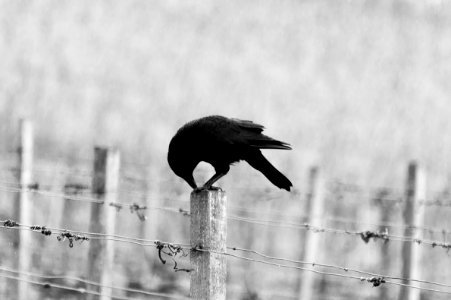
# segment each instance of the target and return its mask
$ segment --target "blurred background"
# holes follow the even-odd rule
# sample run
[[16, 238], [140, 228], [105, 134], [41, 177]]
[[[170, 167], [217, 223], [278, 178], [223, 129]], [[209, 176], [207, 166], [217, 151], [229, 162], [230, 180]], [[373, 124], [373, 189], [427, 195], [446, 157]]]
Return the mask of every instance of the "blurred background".
[[[68, 182], [90, 187], [94, 145], [114, 147], [121, 151], [121, 175], [119, 201], [144, 203], [156, 207], [189, 208], [189, 186], [173, 174], [166, 161], [168, 143], [178, 128], [190, 120], [211, 114], [248, 119], [265, 126], [268, 135], [291, 144], [293, 151], [264, 151], [265, 156], [293, 182], [296, 191], [289, 193], [277, 189], [263, 176], [245, 163], [237, 164], [219, 184], [228, 194], [228, 213], [246, 217], [303, 222], [309, 167], [318, 166], [327, 184], [325, 216], [378, 223], [383, 210], [387, 221], [402, 223], [402, 205], [394, 204], [384, 211], [372, 195], [382, 187], [393, 197], [403, 197], [408, 162], [415, 159], [427, 171], [427, 191], [431, 199], [448, 194], [451, 178], [451, 117], [451, 55], [451, 3], [438, 0], [328, 1], [324, 0], [156, 1], [11, 1], [1, 0], [0, 5], [0, 126], [1, 180], [12, 183], [16, 176], [19, 118], [27, 118], [34, 123], [35, 142], [33, 180], [54, 192], [62, 192]], [[189, 275], [161, 264], [156, 249], [117, 243], [114, 278], [115, 285], [185, 296], [189, 294]], [[323, 233], [316, 261], [393, 275], [400, 275], [400, 244], [377, 241], [364, 244], [360, 238]], [[285, 270], [228, 258], [228, 299], [297, 299], [300, 270]], [[228, 245], [259, 250], [278, 257], [301, 258], [304, 231], [229, 221]], [[148, 209], [145, 223], [125, 210], [118, 214], [118, 234], [175, 242], [189, 242], [189, 218], [173, 212]], [[77, 244], [72, 249], [47, 237], [34, 235], [32, 272], [85, 276], [87, 243]], [[64, 198], [33, 195], [33, 223], [84, 231], [89, 229], [89, 205], [82, 203], [65, 204]], [[379, 299], [381, 290], [353, 280], [316, 275], [317, 299]], [[451, 284], [451, 270], [442, 266], [451, 262], [445, 249], [425, 249], [422, 278]], [[429, 239], [447, 240], [451, 212], [444, 206], [431, 206], [426, 209], [424, 224], [444, 232], [437, 237], [430, 233]], [[30, 286], [33, 299], [83, 299], [84, 295], [69, 295], [67, 291]], [[4, 230], [0, 236], [0, 263], [7, 267], [17, 254], [10, 246], [14, 233]], [[15, 194], [1, 189], [0, 220], [11, 219]], [[14, 299], [11, 280], [0, 278], [1, 299]], [[325, 221], [322, 225], [347, 230], [375, 229], [359, 224], [330, 224]], [[212, 175], [211, 167], [202, 163], [196, 171], [196, 179], [200, 182]], [[397, 299], [400, 287], [388, 285], [384, 299]], [[423, 291], [421, 299], [447, 299], [446, 295]], [[128, 298], [160, 298], [127, 293]], [[385, 255], [390, 258], [390, 264], [382, 264]], [[253, 208], [252, 212], [238, 209]]]

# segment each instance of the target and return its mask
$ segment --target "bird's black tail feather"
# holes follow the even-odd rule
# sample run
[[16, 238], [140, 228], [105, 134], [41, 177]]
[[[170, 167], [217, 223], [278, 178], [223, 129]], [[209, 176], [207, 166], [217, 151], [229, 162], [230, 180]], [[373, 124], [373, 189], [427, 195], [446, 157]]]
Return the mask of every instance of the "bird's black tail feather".
[[292, 184], [288, 178], [286, 177], [271, 164], [263, 155], [259, 150], [258, 153], [254, 153], [246, 158], [246, 161], [254, 168], [258, 170], [264, 174], [274, 185], [282, 189], [289, 191], [292, 186]]

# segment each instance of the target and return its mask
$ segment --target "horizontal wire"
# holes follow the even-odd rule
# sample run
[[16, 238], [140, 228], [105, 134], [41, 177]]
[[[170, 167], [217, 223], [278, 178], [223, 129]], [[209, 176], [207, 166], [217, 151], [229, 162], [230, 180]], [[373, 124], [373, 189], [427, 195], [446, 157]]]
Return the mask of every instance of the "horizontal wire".
[[[305, 264], [309, 265], [335, 269], [354, 272], [382, 278], [388, 278], [394, 280], [412, 281], [420, 283], [440, 286], [445, 287], [451, 287], [450, 285], [423, 280], [404, 278], [378, 274], [345, 267], [323, 264], [312, 262], [306, 262], [271, 256], [264, 254], [258, 251], [235, 247], [226, 247], [229, 249], [236, 251], [248, 252], [262, 257], [268, 259], [289, 262], [299, 264]], [[161, 244], [176, 245], [183, 249], [215, 253], [218, 254], [225, 255], [241, 259], [285, 268], [291, 268], [309, 271], [320, 274], [334, 276], [351, 278], [363, 281], [369, 281], [372, 279], [335, 273], [326, 272], [305, 268], [275, 263], [244, 257], [230, 253], [214, 251], [206, 249], [193, 248], [189, 245], [185, 244], [160, 242]], [[103, 234], [82, 232], [80, 231], [71, 231], [59, 229], [53, 229], [63, 232], [79, 232], [91, 235], [98, 239], [109, 239], [122, 242], [132, 242], [132, 243], [144, 246], [152, 246], [156, 247], [156, 242], [159, 242], [158, 240], [149, 240], [133, 238]], [[430, 291], [444, 293], [451, 293], [449, 292], [426, 288], [423, 288], [391, 282], [390, 283]], [[16, 229], [28, 229], [32, 226], [18, 224], [18, 225], [26, 228], [10, 227]], [[123, 239], [130, 239], [136, 241], [128, 241]]]
[[[66, 193], [57, 193], [45, 190], [41, 190], [32, 188], [21, 188], [18, 183], [16, 186], [0, 186], [0, 191], [10, 192], [15, 193], [25, 192], [32, 193], [44, 196], [52, 197], [57, 198], [64, 198], [67, 200], [84, 202], [91, 203], [105, 203], [104, 201], [94, 197], [83, 196]], [[115, 204], [120, 205], [132, 205], [136, 203], [134, 202], [124, 203], [114, 202], [106, 202], [107, 203]], [[12, 182], [1, 180], [0, 179], [0, 183], [5, 183], [7, 184]], [[116, 192], [119, 193], [121, 192]]]
[[[411, 239], [410, 242], [414, 242], [421, 243], [426, 241], [427, 242], [432, 245], [436, 244], [436, 242], [425, 240], [413, 239], [410, 237], [394, 236], [390, 236], [390, 237], [402, 239], [405, 238]], [[412, 286], [404, 284], [395, 283], [391, 282], [386, 283], [390, 283], [409, 287], [436, 292], [445, 293], [449, 294], [449, 292], [431, 289], [427, 289], [419, 287]], [[437, 283], [418, 280], [411, 280], [422, 283], [426, 283], [449, 287], [448, 285], [441, 284]], [[235, 248], [238, 250], [251, 252], [260, 256], [265, 255], [253, 250]], [[296, 226], [300, 225], [304, 227], [308, 227], [307, 229], [319, 230], [323, 231], [325, 229], [313, 229], [313, 227], [307, 224], [297, 224]], [[350, 232], [346, 230], [339, 233], [354, 234], [361, 234], [361, 232]], [[357, 270], [352, 271], [358, 272], [362, 272], [362, 274], [373, 275], [377, 276], [379, 274], [375, 274]], [[276, 222], [278, 221], [264, 220], [260, 220], [252, 219], [256, 222]], [[95, 202], [86, 199], [93, 199], [91, 198], [86, 198], [78, 198], [82, 201], [91, 202]], [[160, 209], [172, 211], [176, 212], [178, 210], [174, 209], [162, 208], [156, 208]], [[342, 277], [346, 277], [351, 278], [358, 279], [362, 280], [362, 278], [345, 276], [339, 276]], [[282, 258], [274, 258], [274, 257], [270, 259], [287, 260]], [[329, 265], [323, 265], [312, 263], [313, 264], [325, 267]], [[95, 203], [103, 203], [103, 201], [96, 200]], [[401, 279], [395, 277], [385, 277], [392, 279]], [[71, 195], [62, 196], [65, 197], [69, 197], [73, 198], [73, 196]], [[242, 221], [245, 219], [252, 220], [248, 218], [241, 218], [240, 221]], [[335, 276], [341, 274], [334, 274], [330, 273], [329, 275]], [[231, 254], [223, 253], [221, 254], [232, 256]], [[409, 227], [408, 225], [398, 225], [400, 226]], [[422, 228], [426, 230], [430, 230], [430, 228]], [[314, 271], [316, 270], [304, 269], [310, 271]], [[328, 230], [336, 230], [334, 229], [329, 229], [325, 228]], [[269, 256], [265, 256], [263, 257], [270, 258]], [[291, 226], [294, 224], [286, 224]], [[90, 234], [96, 234], [94, 233], [87, 233]], [[62, 197], [59, 194], [58, 197]], [[236, 217], [237, 221], [239, 217]], [[247, 259], [246, 257], [241, 259]], [[440, 232], [444, 233], [443, 231], [439, 231]], [[263, 263], [268, 263], [266, 262], [260, 262]], [[397, 199], [393, 201], [398, 201]], [[239, 258], [236, 255], [235, 257]], [[346, 270], [342, 268], [342, 270]], [[321, 273], [324, 274], [328, 273]], [[291, 262], [297, 262], [293, 261]], [[37, 191], [32, 191], [35, 192]], [[61, 230], [63, 229], [58, 229]], [[65, 231], [67, 230], [62, 230]], [[77, 231], [72, 231], [75, 232]], [[339, 232], [334, 232], [337, 233]], [[154, 242], [156, 241], [151, 241]]]
[[151, 296], [157, 296], [166, 298], [177, 299], [190, 299], [185, 297], [180, 297], [173, 295], [161, 293], [144, 291], [144, 290], [125, 288], [115, 286], [111, 286], [105, 285], [99, 283], [84, 279], [74, 276], [62, 275], [64, 276], [50, 275], [45, 275], [36, 273], [21, 271], [16, 270], [2, 266], [0, 266], [1, 271], [9, 272], [17, 274], [21, 274], [33, 277], [37, 277], [43, 279], [51, 280], [52, 279], [67, 279], [72, 280], [99, 287], [104, 287], [118, 290], [128, 292], [138, 293]]
[[276, 257], [265, 254], [258, 251], [249, 249], [234, 247], [227, 247], [227, 249], [249, 253], [268, 259], [273, 260], [288, 262], [297, 264], [310, 265], [313, 267], [317, 266], [327, 268], [342, 270], [348, 272], [354, 272], [360, 274], [366, 275], [386, 278], [395, 280], [410, 281], [421, 283], [434, 285], [444, 287], [451, 288], [451, 285], [429, 281], [423, 280], [406, 278], [381, 274], [359, 270], [347, 267], [333, 265], [313, 262], [309, 262], [284, 258]]
[[[57, 232], [61, 234], [69, 232], [87, 236], [92, 239], [106, 239], [123, 242], [131, 243], [142, 246], [154, 246], [155, 242], [162, 242], [158, 240], [151, 240], [129, 237], [125, 236], [100, 233], [95, 233], [75, 230], [71, 230], [49, 227], [44, 228]], [[441, 247], [448, 250], [451, 249], [451, 244], [431, 240], [408, 237], [384, 234], [380, 234], [380, 236], [374, 236], [374, 238], [379, 238], [385, 241], [390, 240], [420, 244], [430, 245], [433, 247]], [[366, 232], [361, 232], [317, 227], [307, 224], [303, 224], [303, 229], [311, 230], [314, 232], [327, 232], [359, 236], [363, 239], [362, 235]], [[13, 227], [7, 226], [3, 226], [3, 228], [22, 229], [27, 229], [36, 232], [36, 229], [32, 228], [36, 225], [27, 225], [14, 223], [18, 225]], [[0, 223], [5, 223], [11, 220], [0, 220]], [[190, 245], [177, 243], [177, 245], [189, 246]], [[167, 243], [166, 241], [161, 243]]]
[[[306, 224], [302, 224], [296, 223], [266, 220], [252, 219], [253, 218], [234, 216], [228, 216], [229, 219], [258, 224], [265, 225], [280, 227], [297, 228], [305, 229]], [[84, 197], [80, 197], [54, 193], [41, 191], [38, 191], [26, 189], [25, 191], [29, 191], [35, 193], [51, 197], [65, 197], [69, 200], [86, 202], [95, 203], [105, 203], [102, 201], [94, 198]], [[0, 187], [0, 190], [8, 192], [20, 192], [23, 190], [19, 188], [7, 188], [5, 189]], [[168, 208], [160, 207], [154, 208], [158, 209], [177, 213], [182, 211], [179, 208], [179, 210]], [[184, 211], [188, 214], [189, 214], [189, 211]]]
[[387, 192], [393, 194], [402, 194], [405, 192], [399, 188], [395, 188], [386, 186], [365, 186], [353, 183], [346, 182], [336, 179], [332, 179], [327, 182], [327, 185], [331, 186], [331, 189], [339, 189], [350, 192], [361, 192], [369, 190], [372, 191], [382, 191]]
[[[339, 234], [355, 235], [364, 238], [362, 235], [366, 231], [354, 231], [339, 229], [314, 226], [307, 223], [286, 222], [269, 220], [265, 220], [246, 217], [232, 216], [228, 216], [228, 219], [255, 224], [296, 229], [311, 230], [315, 232], [325, 232]], [[15, 188], [10, 188], [2, 189], [0, 186], [0, 190], [11, 192], [20, 192], [25, 191], [51, 197], [65, 197], [69, 200], [97, 203], [101, 204], [105, 203], [120, 209], [124, 205], [128, 205], [132, 208], [135, 203], [105, 202], [95, 198], [85, 197], [78, 197], [80, 196], [73, 197], [69, 195], [48, 192], [44, 191]], [[447, 249], [451, 249], [451, 244], [449, 243], [416, 238], [412, 237], [393, 235], [386, 233], [382, 235], [371, 235], [375, 238], [383, 238], [386, 240], [392, 240], [404, 242], [409, 242], [421, 244], [424, 243], [434, 247], [438, 246]], [[157, 209], [174, 212], [178, 212], [169, 208], [158, 207]], [[180, 209], [177, 211], [185, 214], [189, 214], [188, 211]], [[143, 208], [138, 206], [138, 210]], [[435, 231], [443, 233], [444, 232], [443, 231]]]
[[[395, 198], [381, 199], [382, 200], [388, 200], [399, 201], [399, 198], [402, 198], [405, 192], [398, 188], [383, 186], [365, 186], [353, 183], [346, 182], [336, 179], [332, 179], [326, 183], [332, 190], [338, 190], [341, 192], [354, 192], [363, 193], [369, 189], [373, 193], [379, 191], [386, 191], [399, 196]], [[56, 172], [77, 176], [81, 176], [92, 177], [94, 172], [90, 169], [75, 169], [78, 173], [74, 173], [74, 167], [67, 165], [67, 163], [63, 161], [58, 161], [56, 162], [61, 167], [57, 168], [39, 167], [34, 166], [32, 171], [49, 172]], [[149, 178], [143, 178], [128, 174], [125, 174], [121, 176], [121, 179], [136, 181], [149, 182]], [[128, 165], [148, 166], [148, 164], [135, 163], [122, 161], [123, 164]], [[9, 171], [18, 171], [21, 169], [17, 167], [8, 168]], [[431, 193], [438, 195], [442, 195], [444, 191], [434, 191]], [[93, 162], [93, 157], [88, 159], [84, 159], [84, 161], [89, 161], [92, 166]], [[68, 170], [61, 169], [62, 166], [68, 169]], [[445, 205], [451, 207], [451, 203]]]
[[[46, 196], [60, 198], [65, 198], [68, 200], [85, 202], [94, 203], [103, 203], [105, 202], [96, 198], [76, 195], [65, 193], [58, 193], [30, 188], [21, 189], [18, 183], [14, 183], [10, 181], [0, 180], [0, 183], [10, 184], [14, 184], [16, 186], [0, 186], [0, 190], [7, 192], [20, 192], [24, 191], [41, 195]], [[380, 224], [351, 221], [344, 219], [333, 218], [329, 218], [325, 220], [329, 220], [333, 222], [350, 223], [365, 225], [392, 227], [392, 228], [396, 227], [414, 229], [425, 230], [430, 232], [443, 233], [443, 229], [438, 229], [430, 227], [420, 226], [416, 226], [400, 224], [390, 223], [378, 223]], [[255, 213], [260, 215], [266, 213], [259, 210], [254, 210], [237, 206], [229, 206], [232, 208], [244, 212], [248, 212]], [[130, 190], [129, 194], [143, 198], [149, 197], [146, 194], [137, 192], [131, 192]], [[132, 205], [136, 203], [124, 203], [112, 202], [113, 206], [116, 204], [119, 206], [122, 205]], [[289, 215], [283, 214], [279, 215], [284, 218], [289, 217], [295, 218], [296, 216]], [[157, 209], [159, 208], [155, 206], [150, 208]], [[271, 216], [276, 214], [270, 214]], [[116, 193], [121, 193], [120, 191]]]
[[[423, 205], [427, 207], [451, 207], [451, 201], [447, 201], [445, 202], [439, 199], [433, 200], [423, 200], [418, 202], [419, 205]], [[381, 201], [397, 203], [405, 203], [406, 201], [403, 196], [393, 197], [388, 197], [380, 197]], [[357, 187], [358, 185], [351, 184], [339, 183], [332, 181], [331, 183], [332, 185]], [[92, 172], [88, 172], [84, 176], [94, 177], [93, 176]], [[140, 195], [146, 198], [146, 195], [138, 192], [137, 191], [136, 195]], [[128, 175], [120, 176], [121, 180], [125, 179], [125, 177], [131, 177]], [[369, 199], [376, 199], [376, 196], [369, 196]], [[441, 192], [435, 192], [435, 194], [441, 194]], [[145, 182], [149, 180], [143, 179], [142, 181]], [[332, 195], [336, 192], [330, 191]], [[378, 188], [381, 189], [388, 189], [390, 188]], [[364, 187], [360, 187], [359, 189], [364, 189]], [[138, 178], [134, 178], [134, 180], [138, 180]], [[274, 196], [270, 199], [275, 198]], [[17, 187], [19, 185], [16, 183]], [[133, 192], [132, 190], [128, 192]], [[8, 182], [11, 183], [13, 182]]]
[[[365, 193], [368, 188], [357, 184], [347, 183], [337, 180], [331, 180], [328, 184], [332, 187], [328, 189], [331, 190], [333, 194], [337, 189], [341, 192], [354, 192]], [[393, 194], [395, 191], [398, 197], [381, 197], [380, 200], [383, 201], [387, 201], [397, 203], [401, 203], [405, 202], [404, 196], [404, 192], [394, 188], [390, 187], [377, 187], [370, 187], [372, 192], [377, 191], [383, 190], [388, 191]], [[418, 202], [420, 205], [431, 206], [447, 207], [451, 207], [451, 201], [444, 201], [435, 199], [437, 200], [426, 200]], [[60, 172], [74, 175], [75, 176], [89, 177], [93, 177], [93, 171], [86, 169], [80, 169], [80, 174], [72, 174], [74, 169], [70, 169], [68, 173], [64, 170], [57, 170]], [[130, 180], [135, 181], [148, 182], [149, 180], [145, 178], [142, 178], [127, 174], [121, 174], [120, 179], [123, 180]], [[55, 170], [47, 168], [34, 168], [34, 170], [39, 171], [53, 171], [54, 173]], [[438, 195], [444, 194], [441, 192], [436, 191], [432, 193]], [[375, 196], [370, 196], [369, 199], [375, 199]], [[20, 168], [13, 168], [13, 170], [18, 171]]]
[[31, 189], [24, 189], [13, 187], [8, 187], [4, 188], [0, 186], [0, 191], [2, 191], [14, 193], [27, 192], [49, 197], [59, 198], [63, 198], [66, 200], [74, 201], [78, 201], [84, 203], [90, 203], [105, 204], [113, 207], [118, 210], [118, 211], [124, 207], [129, 207], [131, 213], [135, 212], [140, 220], [143, 221], [147, 218], [141, 211], [150, 208], [148, 209], [167, 210], [168, 208], [161, 207], [157, 207], [148, 205], [143, 206], [138, 204], [137, 202], [132, 202], [126, 203], [114, 201], [115, 202], [101, 200], [97, 198], [84, 196], [74, 195], [62, 193], [57, 193], [46, 191]]
[[[93, 176], [93, 174], [91, 170], [87, 169], [75, 169], [69, 166], [67, 166], [67, 171], [63, 168], [59, 167], [49, 168], [38, 167], [34, 166], [33, 168], [33, 172], [42, 173], [54, 173], [70, 175], [76, 177], [84, 177], [89, 178]], [[20, 168], [16, 167], [13, 167], [8, 169], [9, 171], [16, 172], [20, 171]]]
[[[448, 234], [450, 233], [443, 230], [429, 227], [389, 223], [378, 223], [380, 224], [361, 222], [351, 220], [335, 218], [327, 218], [322, 221], [332, 222], [349, 223], [354, 224], [396, 228], [397, 227], [404, 229], [415, 229], [444, 234]], [[104, 203], [104, 201], [95, 198], [59, 193], [30, 189], [24, 189], [26, 191], [45, 196], [61, 198], [65, 198], [68, 200], [92, 203]], [[175, 212], [184, 212], [189, 213], [188, 211], [174, 208], [153, 206], [146, 205], [145, 207], [139, 207], [142, 209], [147, 209], [145, 208], [160, 210]], [[241, 211], [255, 213], [260, 215], [265, 213], [265, 212], [234, 206], [228, 206], [234, 209]], [[0, 191], [13, 192], [20, 192], [23, 190], [18, 187], [9, 187], [3, 188], [0, 186]], [[262, 220], [260, 222], [274, 222], [278, 224], [277, 226], [289, 225], [288, 227], [292, 228], [293, 224], [285, 222]], [[112, 202], [111, 204], [117, 208], [123, 205], [132, 205], [136, 203], [124, 203]], [[245, 217], [236, 216], [238, 217], [230, 217], [238, 220], [246, 221], [246, 216]], [[288, 217], [297, 218], [296, 216], [279, 214], [279, 217], [287, 218]], [[302, 226], [304, 224], [294, 223], [294, 226]], [[11, 182], [0, 180], [0, 182], [10, 184]], [[300, 216], [299, 218], [307, 219], [307, 216]], [[140, 196], [146, 197], [145, 193]], [[270, 216], [274, 216], [274, 214], [270, 214]], [[247, 221], [251, 221], [248, 217]]]
[[[60, 166], [52, 168], [38, 167], [34, 166], [32, 171], [39, 173], [55, 173], [68, 175], [76, 177], [88, 178], [92, 178], [94, 176], [94, 172], [89, 169], [75, 169], [70, 166], [64, 165], [66, 166]], [[149, 181], [149, 179], [138, 177], [128, 174], [120, 174], [120, 179], [125, 181], [134, 182], [140, 182], [144, 183]], [[20, 171], [20, 168], [16, 167], [11, 167], [7, 169], [12, 172], [16, 172]]]
[[[373, 282], [373, 278], [360, 277], [346, 274], [327, 272], [296, 266], [287, 265], [276, 263], [255, 259], [245, 257], [229, 253], [217, 251], [202, 249], [198, 249], [194, 249], [197, 251], [214, 253], [220, 255], [224, 255], [233, 257], [238, 259], [275, 266], [282, 268], [294, 269], [312, 272], [317, 274], [337, 277], [344, 278], [356, 279], [362, 281]], [[451, 296], [451, 291], [445, 291], [429, 288], [420, 287], [407, 284], [390, 281], [385, 280], [381, 283], [386, 283], [400, 286], [404, 286], [410, 288], [446, 294], [450, 294]], [[379, 278], [382, 280], [383, 278]]]
[[[382, 227], [398, 227], [404, 229], [416, 229], [425, 230], [430, 232], [450, 234], [442, 229], [440, 229], [429, 227], [408, 225], [391, 223], [371, 223], [354, 221], [354, 220], [341, 219], [334, 217], [336, 218], [325, 218], [324, 221], [345, 223], [349, 223]], [[92, 203], [104, 203], [104, 201], [91, 197], [80, 196], [61, 193], [56, 193], [47, 191], [43, 191], [31, 189], [24, 189], [25, 191], [45, 196], [60, 198], [65, 198], [68, 200], [85, 202]], [[154, 206], [146, 206], [146, 208], [176, 212], [180, 212], [180, 209]], [[20, 192], [23, 190], [18, 187], [4, 187], [0, 186], [0, 191], [11, 192]], [[232, 209], [237, 209], [241, 211], [253, 212], [260, 215], [265, 213], [261, 211], [231, 206]], [[303, 226], [303, 224], [266, 220], [259, 220], [263, 222], [273, 222], [288, 225]], [[114, 204], [123, 205], [133, 205], [134, 203], [111, 202]], [[246, 217], [239, 217], [238, 215], [237, 219], [239, 218], [246, 219]], [[0, 180], [3, 184], [8, 182]], [[288, 217], [288, 215], [279, 215], [284, 217]], [[299, 218], [307, 218], [307, 216], [302, 216]], [[290, 216], [294, 218], [296, 216]]]
[[106, 202], [95, 198], [89, 197], [80, 196], [67, 194], [57, 193], [46, 191], [42, 191], [33, 189], [16, 187], [0, 187], [1, 192], [2, 191], [9, 192], [16, 192], [18, 193], [23, 192], [27, 192], [45, 196], [59, 198], [67, 198], [68, 200], [85, 202], [92, 203], [102, 203]]
[[[346, 267], [322, 264], [317, 263], [313, 262], [307, 262], [296, 260], [292, 260], [285, 258], [280, 258], [267, 255], [262, 253], [255, 250], [251, 250], [237, 247], [229, 247], [227, 248], [235, 251], [239, 251], [251, 253], [268, 259], [277, 260], [301, 264], [305, 264], [315, 266], [319, 266], [354, 272], [374, 276], [379, 276], [392, 279], [406, 280], [410, 280], [422, 283], [426, 283], [448, 287], [451, 287], [451, 285], [449, 285], [433, 282], [421, 280], [417, 280], [397, 277], [362, 271]], [[124, 242], [132, 242], [138, 245], [145, 246], [155, 246], [156, 241], [165, 244], [178, 245], [185, 249], [190, 249], [191, 246], [187, 244], [177, 243], [162, 242], [158, 240], [152, 240], [128, 237], [123, 236], [88, 232], [74, 230], [60, 229], [56, 228], [46, 227], [47, 228], [61, 233], [65, 232], [69, 232], [88, 235], [91, 239], [110, 239], [115, 241]], [[25, 227], [22, 229], [30, 229], [32, 227], [28, 225], [19, 224], [19, 226]], [[6, 221], [0, 221], [1, 223]]]
[[[97, 233], [75, 230], [71, 230], [52, 227], [31, 225], [20, 224], [14, 221], [8, 220], [0, 220], [0, 223], [5, 224], [9, 224], [13, 223], [14, 226], [3, 225], [2, 228], [20, 230], [28, 230], [33, 232], [40, 233], [43, 228], [53, 231], [49, 234], [53, 234], [54, 231], [60, 234], [65, 233], [70, 233], [82, 235], [90, 239], [105, 240], [110, 240], [120, 242], [130, 243], [135, 244], [141, 246], [155, 246], [155, 243], [172, 244], [172, 243], [162, 241], [158, 240], [154, 240], [144, 239], [113, 234]], [[188, 247], [191, 245], [180, 243], [175, 244], [186, 247]], [[33, 229], [33, 227], [38, 227], [37, 229]]]
[[[33, 280], [23, 278], [15, 276], [8, 275], [0, 273], [0, 277], [2, 277], [14, 280], [26, 282], [32, 284], [40, 285], [44, 287], [50, 287], [68, 290], [74, 291], [83, 294], [90, 294], [94, 295], [101, 296], [101, 293], [94, 291], [89, 290], [82, 288], [75, 288], [63, 285], [45, 282], [41, 282]], [[126, 300], [132, 300], [132, 298], [126, 297], [116, 296], [112, 296], [113, 299]]]
[[[359, 236], [365, 240], [363, 235], [369, 231], [355, 231], [339, 229], [323, 227], [314, 226], [310, 224], [306, 223], [301, 224], [297, 223], [283, 222], [268, 220], [262, 220], [258, 219], [237, 217], [233, 216], [227, 217], [230, 219], [257, 224], [280, 227], [283, 227], [297, 229], [311, 230], [316, 233], [325, 232], [337, 234], [352, 235]], [[441, 247], [447, 249], [451, 249], [451, 244], [449, 243], [434, 241], [433, 240], [421, 239], [408, 236], [403, 236], [393, 235], [386, 233], [377, 233], [377, 235], [371, 236], [375, 238], [380, 238], [386, 241], [391, 240], [421, 244], [426, 244], [430, 245], [434, 247]]]
[[[424, 226], [420, 226], [401, 224], [389, 222], [371, 223], [373, 222], [364, 222], [337, 217], [327, 217], [319, 220], [323, 222], [328, 222], [348, 224], [369, 226], [378, 227], [386, 227], [400, 229], [410, 229], [421, 230], [426, 231], [431, 233], [450, 234], [447, 230], [438, 228]], [[229, 209], [235, 210], [243, 212], [252, 213], [259, 215], [267, 215], [271, 217], [276, 217], [279, 219], [285, 219], [289, 218], [298, 219], [302, 219], [306, 220], [310, 218], [306, 215], [302, 215], [284, 214], [281, 210], [279, 214], [272, 214], [273, 209], [271, 209], [271, 213], [266, 212], [268, 211], [260, 210], [243, 208], [238, 206], [228, 205]], [[302, 226], [306, 223], [295, 223], [297, 222], [289, 223], [285, 221], [264, 220], [259, 221], [266, 222], [273, 222], [278, 224], [289, 225], [294, 225]], [[183, 212], [189, 215], [189, 211], [179, 208], [178, 210], [174, 208], [170, 211], [179, 212]], [[250, 217], [246, 216], [231, 216], [234, 218], [241, 218], [246, 219]], [[169, 211], [171, 209], [165, 209]], [[249, 219], [250, 222], [253, 219]]]
[[[357, 185], [359, 184], [347, 183], [336, 180], [334, 180], [328, 183], [333, 187], [330, 188], [332, 193], [337, 192], [339, 193], [344, 191], [347, 192], [351, 192], [361, 194], [369, 194], [368, 198], [371, 200], [379, 200], [385, 202], [392, 202], [396, 204], [402, 203], [406, 202], [405, 197], [405, 192], [399, 189], [388, 187], [370, 187], [368, 192], [368, 187]], [[434, 200], [422, 200], [417, 203], [420, 205], [428, 206], [447, 207], [451, 207], [451, 192], [444, 190], [440, 191], [430, 191], [429, 194], [433, 195]], [[385, 195], [377, 197], [377, 192], [387, 192]], [[448, 201], [444, 201], [440, 199], [445, 195], [443, 194], [447, 194]], [[344, 186], [344, 190], [342, 189]]]

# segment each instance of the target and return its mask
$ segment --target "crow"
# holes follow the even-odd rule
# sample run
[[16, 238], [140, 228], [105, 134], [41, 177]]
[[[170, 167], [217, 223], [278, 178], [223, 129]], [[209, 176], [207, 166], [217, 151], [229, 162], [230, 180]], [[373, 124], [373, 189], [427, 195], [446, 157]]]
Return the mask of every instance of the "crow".
[[264, 127], [251, 121], [229, 118], [217, 115], [205, 117], [189, 122], [180, 128], [170, 142], [168, 152], [168, 163], [175, 174], [182, 178], [194, 189], [198, 189], [192, 173], [201, 160], [214, 166], [215, 173], [204, 185], [201, 189], [210, 189], [214, 183], [229, 172], [230, 165], [241, 160], [245, 161], [265, 175], [275, 186], [289, 191], [293, 184], [263, 156], [260, 149], [276, 149], [291, 150], [290, 145], [262, 134]]

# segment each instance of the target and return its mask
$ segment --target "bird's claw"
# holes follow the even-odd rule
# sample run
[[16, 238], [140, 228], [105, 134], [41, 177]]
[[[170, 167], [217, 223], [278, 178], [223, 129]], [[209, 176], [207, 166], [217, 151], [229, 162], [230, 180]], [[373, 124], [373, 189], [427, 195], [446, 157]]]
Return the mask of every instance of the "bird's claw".
[[210, 187], [206, 189], [216, 191], [221, 191], [222, 192], [223, 191], [222, 188], [214, 186], [210, 186]]
[[224, 191], [219, 187], [211, 186], [207, 187], [209, 186], [201, 186], [203, 187], [198, 187], [193, 190], [194, 193], [198, 193], [204, 191], [222, 191], [220, 192]]
[[197, 187], [194, 189], [193, 190], [194, 193], [198, 193], [204, 190], [207, 190], [203, 187]]

